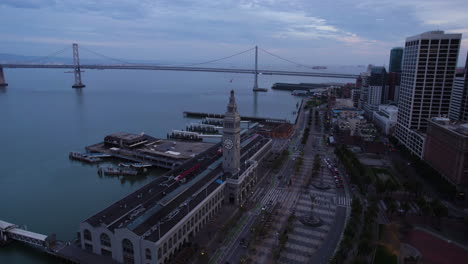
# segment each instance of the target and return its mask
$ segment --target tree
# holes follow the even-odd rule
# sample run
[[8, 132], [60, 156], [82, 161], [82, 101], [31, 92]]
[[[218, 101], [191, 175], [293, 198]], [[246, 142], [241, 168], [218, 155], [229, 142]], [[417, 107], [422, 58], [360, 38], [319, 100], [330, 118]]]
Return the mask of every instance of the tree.
[[387, 187], [381, 180], [377, 178], [376, 185], [375, 183], [376, 191], [378, 194], [382, 194], [386, 192], [387, 188]]
[[443, 217], [447, 217], [448, 215], [448, 208], [444, 205], [438, 200], [435, 199], [431, 201], [430, 206], [434, 214], [438, 221], [439, 226], [441, 223], [441, 218]]
[[394, 191], [398, 190], [398, 186], [394, 181], [389, 178], [385, 181], [386, 189], [390, 192], [396, 192]]
[[410, 208], [410, 206], [408, 202], [403, 202], [401, 205], [401, 207], [404, 212], [403, 212], [406, 217], [407, 212]]
[[372, 246], [369, 240], [365, 239], [362, 239], [359, 244], [358, 249], [358, 255], [362, 256], [366, 256], [370, 254], [372, 251]]
[[393, 199], [388, 199], [386, 202], [387, 206], [387, 210], [389, 213], [391, 217], [396, 210], [397, 208], [397, 206], [394, 200]]

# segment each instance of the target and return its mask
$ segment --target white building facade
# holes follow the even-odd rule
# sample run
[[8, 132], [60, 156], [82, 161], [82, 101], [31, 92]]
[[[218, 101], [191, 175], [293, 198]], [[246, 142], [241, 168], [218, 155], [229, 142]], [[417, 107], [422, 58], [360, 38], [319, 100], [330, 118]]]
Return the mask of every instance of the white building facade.
[[378, 111], [374, 112], [373, 120], [375, 125], [386, 135], [392, 135], [397, 122], [397, 119], [398, 109], [396, 106], [392, 105], [380, 105], [378, 109]]
[[424, 133], [427, 127], [428, 119], [435, 116], [447, 116], [449, 112], [449, 108], [450, 100], [457, 62], [461, 39], [461, 34], [446, 34], [442, 31], [431, 31], [407, 38], [403, 57], [401, 83], [400, 87], [398, 107], [399, 107], [395, 137], [413, 153], [422, 159], [425, 136]]

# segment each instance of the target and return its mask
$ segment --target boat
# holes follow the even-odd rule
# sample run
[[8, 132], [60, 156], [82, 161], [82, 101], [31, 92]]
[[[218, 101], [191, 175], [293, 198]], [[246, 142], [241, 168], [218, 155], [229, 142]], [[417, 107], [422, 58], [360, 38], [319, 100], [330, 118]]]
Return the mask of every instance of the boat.
[[256, 92], [266, 92], [269, 90], [266, 88], [254, 88], [253, 91]]
[[90, 163], [96, 163], [101, 161], [101, 159], [96, 157], [89, 156], [89, 155], [76, 152], [70, 152], [69, 155], [69, 159], [74, 160], [76, 160], [85, 162]]
[[143, 168], [150, 167], [153, 165], [146, 163], [134, 163], [129, 165], [132, 167], [135, 168]]
[[98, 170], [98, 174], [100, 175], [105, 174], [103, 175], [114, 176], [134, 176], [138, 175], [138, 171], [134, 169], [126, 169], [110, 167], [104, 167], [106, 168], [99, 167]]
[[327, 67], [325, 66], [313, 66], [312, 69], [327, 69]]

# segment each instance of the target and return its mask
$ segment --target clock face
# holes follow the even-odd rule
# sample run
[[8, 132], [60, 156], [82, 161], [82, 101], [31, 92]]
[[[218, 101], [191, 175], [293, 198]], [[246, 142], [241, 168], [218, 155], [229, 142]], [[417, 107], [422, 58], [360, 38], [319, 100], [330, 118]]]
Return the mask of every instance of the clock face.
[[224, 140], [224, 146], [225, 148], [230, 150], [233, 146], [233, 141], [231, 139], [228, 139]]

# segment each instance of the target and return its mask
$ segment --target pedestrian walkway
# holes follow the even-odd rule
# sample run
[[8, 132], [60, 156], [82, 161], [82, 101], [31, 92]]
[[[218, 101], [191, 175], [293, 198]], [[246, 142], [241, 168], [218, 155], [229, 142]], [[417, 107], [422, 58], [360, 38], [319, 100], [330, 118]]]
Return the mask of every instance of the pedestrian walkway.
[[339, 206], [350, 207], [351, 207], [352, 198], [347, 198], [343, 196], [338, 196], [333, 198], [334, 202], [334, 203]]
[[273, 205], [278, 201], [282, 201], [286, 191], [283, 189], [277, 188], [273, 188], [275, 189], [270, 189], [260, 202], [261, 206]]
[[[312, 187], [307, 190], [306, 193], [301, 194], [296, 204], [295, 211], [297, 218], [293, 224], [293, 230], [288, 236], [288, 241], [283, 251], [279, 260], [279, 263], [289, 264], [290, 263], [307, 263], [314, 252], [322, 245], [328, 234], [334, 222], [337, 206], [342, 205], [332, 200], [337, 197], [334, 189], [322, 191]], [[323, 221], [323, 225], [318, 227], [312, 227], [304, 225], [299, 219], [303, 216], [308, 215], [312, 213]], [[314, 196], [314, 202], [311, 201], [310, 195]], [[343, 200], [339, 200], [345, 204], [349, 201]]]

